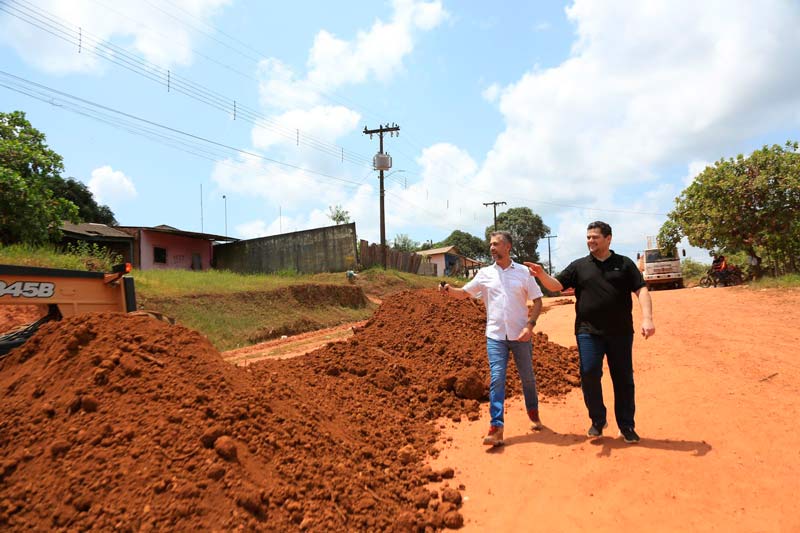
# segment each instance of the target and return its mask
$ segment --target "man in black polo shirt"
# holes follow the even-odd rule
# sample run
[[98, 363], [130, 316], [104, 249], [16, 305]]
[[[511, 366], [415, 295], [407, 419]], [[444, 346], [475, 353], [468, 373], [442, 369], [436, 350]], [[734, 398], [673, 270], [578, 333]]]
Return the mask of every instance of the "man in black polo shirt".
[[635, 411], [632, 348], [634, 331], [632, 317], [632, 292], [637, 295], [642, 313], [641, 333], [645, 339], [656, 333], [652, 317], [652, 305], [648, 290], [640, 272], [632, 260], [627, 257], [615, 254], [610, 248], [612, 229], [606, 222], [596, 221], [588, 225], [587, 232], [587, 244], [590, 254], [573, 262], [554, 278], [548, 275], [540, 264], [526, 263], [532, 274], [540, 280], [543, 286], [552, 291], [560, 291], [571, 287], [575, 287], [576, 303], [575, 332], [579, 351], [582, 391], [592, 424], [587, 433], [588, 437], [599, 438], [607, 424], [607, 415], [601, 384], [603, 357], [607, 357], [614, 390], [616, 423], [626, 443], [635, 443], [640, 441], [635, 429], [634, 415]]

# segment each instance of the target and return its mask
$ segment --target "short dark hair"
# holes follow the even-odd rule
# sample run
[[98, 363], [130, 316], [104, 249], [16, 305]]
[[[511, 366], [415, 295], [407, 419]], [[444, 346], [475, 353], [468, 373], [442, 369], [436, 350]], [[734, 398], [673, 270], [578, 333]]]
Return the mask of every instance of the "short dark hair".
[[604, 222], [600, 221], [595, 221], [588, 224], [587, 230], [595, 229], [599, 229], [604, 238], [612, 235], [612, 229], [610, 225]]
[[503, 237], [509, 244], [513, 246], [513, 240], [510, 232], [502, 230], [497, 230], [499, 231], [495, 231], [490, 234], [490, 238], [492, 237], [499, 236]]

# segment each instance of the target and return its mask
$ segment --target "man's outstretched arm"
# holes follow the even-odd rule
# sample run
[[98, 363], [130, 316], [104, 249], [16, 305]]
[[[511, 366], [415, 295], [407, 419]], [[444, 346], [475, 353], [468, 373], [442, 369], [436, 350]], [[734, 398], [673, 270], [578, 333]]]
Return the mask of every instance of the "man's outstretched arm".
[[458, 299], [465, 299], [471, 297], [472, 295], [466, 291], [460, 288], [451, 286], [450, 284], [445, 283], [444, 285], [440, 285], [440, 291], [444, 291], [446, 295]]
[[549, 290], [555, 292], [563, 290], [563, 285], [556, 279], [548, 274], [541, 265], [529, 262], [522, 263], [529, 269], [530, 274], [540, 280], [543, 286]]

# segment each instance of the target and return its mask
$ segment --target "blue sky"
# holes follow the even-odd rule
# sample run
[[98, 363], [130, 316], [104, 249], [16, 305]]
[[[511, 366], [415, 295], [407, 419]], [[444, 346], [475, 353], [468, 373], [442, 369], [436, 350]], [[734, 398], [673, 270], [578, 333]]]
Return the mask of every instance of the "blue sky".
[[[480, 236], [493, 217], [485, 202], [506, 201], [508, 207], [530, 207], [553, 229], [553, 262], [557, 269], [583, 253], [585, 224], [601, 218], [614, 226], [614, 250], [632, 256], [662, 224], [677, 195], [709, 162], [800, 137], [800, 6], [793, 0], [778, 1], [512, 2], [396, 0], [392, 2], [265, 2], [222, 0], [2, 0], [0, 8], [0, 111], [23, 110], [64, 160], [67, 175], [84, 181], [124, 226], [167, 224], [187, 230], [226, 233], [242, 239], [329, 225], [328, 206], [341, 205], [352, 215], [360, 238], [379, 241], [377, 176], [369, 164], [378, 144], [360, 131], [393, 121], [401, 126], [400, 136], [384, 139], [395, 170], [387, 179], [387, 239], [406, 233], [415, 241], [440, 240], [457, 228]], [[707, 261], [707, 252], [689, 249], [691, 256]]]

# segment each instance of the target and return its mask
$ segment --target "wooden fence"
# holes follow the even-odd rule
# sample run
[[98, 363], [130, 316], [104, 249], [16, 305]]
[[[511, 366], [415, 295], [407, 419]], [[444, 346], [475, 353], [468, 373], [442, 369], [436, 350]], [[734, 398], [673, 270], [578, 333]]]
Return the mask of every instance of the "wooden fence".
[[[422, 261], [422, 256], [412, 253], [402, 252], [386, 247], [386, 267], [393, 269], [416, 274]], [[382, 260], [381, 246], [377, 244], [370, 244], [364, 240], [360, 240], [359, 251], [360, 256], [359, 260], [361, 267], [365, 269], [374, 266], [382, 266]]]

